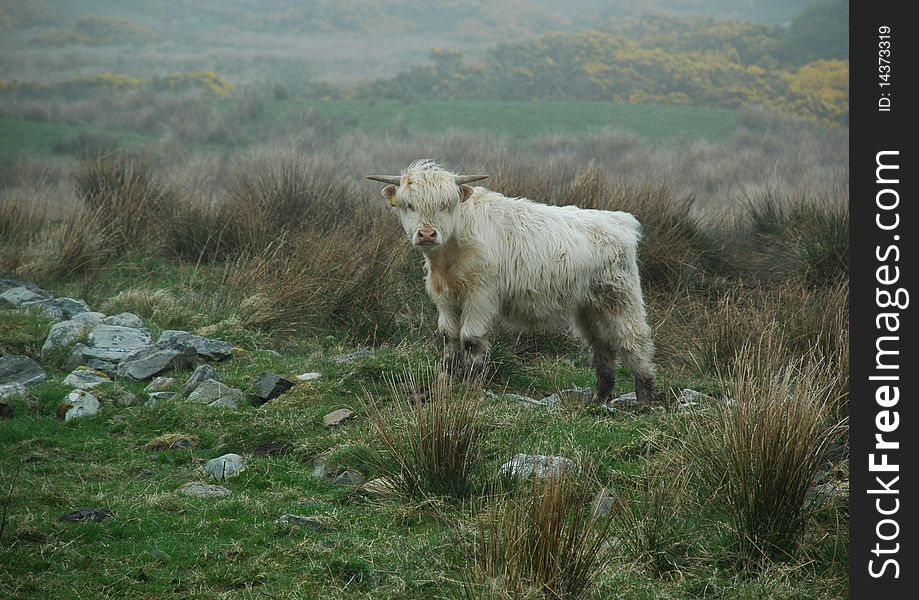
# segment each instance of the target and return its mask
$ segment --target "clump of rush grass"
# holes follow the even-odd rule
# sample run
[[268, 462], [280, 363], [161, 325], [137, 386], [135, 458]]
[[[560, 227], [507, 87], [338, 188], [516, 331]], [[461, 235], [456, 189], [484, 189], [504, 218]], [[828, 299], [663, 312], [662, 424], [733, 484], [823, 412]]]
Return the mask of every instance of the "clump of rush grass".
[[106, 226], [96, 233], [105, 239], [105, 246], [111, 255], [126, 251], [146, 251], [157, 244], [176, 198], [175, 192], [156, 174], [152, 161], [145, 157], [134, 157], [124, 153], [98, 155], [84, 160], [74, 175], [77, 194], [85, 204], [85, 214], [96, 215]]
[[685, 463], [678, 461], [674, 464], [660, 464], [656, 459], [638, 479], [634, 488], [620, 504], [621, 508], [617, 518], [616, 531], [623, 552], [648, 569], [656, 576], [668, 576], [679, 572], [689, 563], [688, 556], [696, 533], [692, 528], [693, 521], [688, 515], [687, 505], [693, 506], [687, 487], [689, 479]]
[[734, 401], [721, 404], [689, 421], [683, 451], [696, 467], [698, 476], [717, 502], [722, 504], [730, 514], [743, 567], [757, 567], [769, 561], [784, 560], [795, 555], [814, 507], [808, 503], [808, 493], [813, 485], [828, 446], [843, 433], [846, 421], [834, 421], [839, 384], [834, 379], [839, 376], [813, 357], [789, 359], [779, 343], [765, 338], [758, 346], [747, 345], [737, 358], [733, 378]]
[[486, 430], [479, 408], [482, 396], [482, 386], [475, 382], [454, 382], [434, 369], [429, 367], [422, 370], [420, 376], [406, 369], [402, 382], [390, 377], [387, 386], [393, 401], [385, 406], [372, 393], [365, 393], [364, 405], [374, 433], [383, 450], [376, 466], [389, 480], [396, 491], [409, 498], [424, 499], [434, 496], [465, 498], [473, 492], [481, 475], [484, 459], [483, 446]]
[[543, 479], [534, 477], [493, 496], [477, 509], [475, 516], [476, 537], [464, 586], [467, 598], [581, 598], [590, 591], [600, 563], [608, 551], [607, 538], [613, 518], [600, 515], [590, 508], [594, 492], [592, 469], [585, 468], [579, 471], [555, 471]]

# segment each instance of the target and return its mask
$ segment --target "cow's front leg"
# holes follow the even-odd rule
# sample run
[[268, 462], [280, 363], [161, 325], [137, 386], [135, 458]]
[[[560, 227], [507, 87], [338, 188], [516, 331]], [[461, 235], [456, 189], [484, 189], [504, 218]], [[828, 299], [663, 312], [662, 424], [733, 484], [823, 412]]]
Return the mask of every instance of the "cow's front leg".
[[438, 328], [444, 338], [444, 351], [442, 367], [445, 372], [452, 373], [459, 372], [463, 366], [463, 347], [460, 340], [461, 324], [459, 311], [452, 310], [447, 307], [439, 309]]
[[491, 328], [497, 314], [497, 306], [483, 295], [465, 302], [461, 320], [462, 321], [460, 338], [464, 357], [464, 371], [468, 376], [473, 378], [480, 377], [485, 371], [490, 349], [488, 338]]

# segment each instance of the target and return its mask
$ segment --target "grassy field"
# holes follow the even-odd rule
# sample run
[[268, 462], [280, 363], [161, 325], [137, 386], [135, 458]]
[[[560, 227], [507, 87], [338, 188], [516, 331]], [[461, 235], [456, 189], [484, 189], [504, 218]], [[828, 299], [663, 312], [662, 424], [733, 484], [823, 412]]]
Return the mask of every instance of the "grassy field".
[[[21, 598], [314, 598], [556, 598], [836, 600], [847, 596], [847, 508], [813, 484], [845, 485], [848, 461], [816, 466], [831, 442], [844, 450], [848, 343], [846, 133], [745, 113], [735, 135], [716, 141], [648, 142], [606, 131], [553, 136], [541, 144], [515, 144], [478, 132], [414, 133], [393, 120], [371, 134], [359, 129], [376, 117], [419, 107], [376, 104], [350, 123], [344, 105], [317, 105], [305, 119], [324, 123], [309, 145], [249, 149], [231, 146], [192, 162], [157, 145], [146, 155], [116, 153], [70, 164], [66, 170], [24, 169], [0, 195], [0, 276], [33, 282], [57, 295], [80, 298], [104, 313], [136, 312], [155, 336], [169, 328], [228, 340], [240, 348], [237, 356], [215, 365], [225, 382], [248, 393], [263, 370], [290, 378], [312, 370], [323, 375], [260, 407], [247, 401], [238, 411], [221, 411], [189, 402], [181, 390], [188, 371], [174, 373], [176, 397], [153, 407], [117, 405], [122, 390], [146, 400], [142, 382], [121, 381], [100, 390], [101, 414], [65, 423], [55, 413], [69, 389], [59, 357], [39, 357], [50, 323], [29, 312], [0, 308], [0, 353], [40, 359], [51, 379], [8, 403], [14, 418], [0, 420], [0, 509], [7, 515], [0, 542], [0, 597]], [[565, 336], [495, 335], [492, 378], [468, 397], [409, 385], [434, 370], [440, 351], [435, 312], [422, 287], [422, 264], [366, 173], [395, 171], [420, 155], [436, 157], [452, 168], [487, 164], [490, 188], [551, 203], [633, 212], [642, 224], [641, 269], [662, 398], [689, 387], [708, 396], [686, 411], [670, 404], [613, 411], [572, 402], [537, 407], [502, 395], [508, 392], [534, 397], [595, 382], [587, 349]], [[547, 566], [578, 573], [579, 591], [556, 579], [538, 579], [529, 554], [509, 551], [513, 537], [542, 531], [546, 540], [560, 540], [553, 516], [603, 542], [579, 571], [577, 552], [563, 551]], [[549, 483], [515, 489], [495, 472], [516, 453], [559, 454], [586, 466], [573, 477], [586, 493], [554, 496]], [[385, 494], [312, 475], [318, 460], [334, 475], [346, 470], [398, 479], [449, 464], [451, 480], [471, 482], [460, 494], [427, 487]], [[188, 498], [177, 488], [204, 477], [201, 464], [226, 452], [243, 455], [247, 469], [224, 483], [233, 495], [215, 499]], [[467, 462], [459, 466], [410, 442], [434, 438], [452, 448], [473, 427], [476, 433]], [[299, 103], [269, 101], [244, 125], [263, 132], [284, 125]], [[616, 489], [616, 508], [601, 527], [586, 517], [600, 488]], [[60, 516], [84, 508], [107, 508], [115, 517], [100, 522], [65, 523]], [[460, 420], [414, 421], [407, 407], [439, 407]], [[323, 415], [344, 407], [358, 415], [337, 429], [323, 427]], [[168, 433], [189, 437], [189, 446], [163, 449], [147, 444]], [[314, 527], [276, 524], [287, 513], [315, 518]], [[373, 356], [339, 364], [332, 357], [365, 347]], [[616, 392], [632, 391], [631, 376], [620, 369]], [[76, 208], [44, 215], [43, 200]]]
[[[392, 101], [370, 103], [363, 101], [311, 101], [289, 99], [285, 100], [266, 100], [256, 113], [244, 119], [238, 116], [233, 101], [212, 101], [205, 114], [235, 133], [221, 137], [212, 132], [208, 138], [193, 140], [189, 146], [201, 153], [227, 153], [225, 138], [232, 137], [231, 148], [260, 143], [269, 143], [311, 127], [327, 140], [359, 130], [373, 136], [384, 134], [410, 135], [440, 133], [451, 129], [485, 133], [517, 143], [539, 136], [554, 134], [578, 135], [605, 129], [629, 132], [645, 142], [658, 143], [682, 139], [724, 140], [740, 127], [740, 115], [736, 110], [594, 102], [498, 102], [476, 101], [424, 102], [408, 104]], [[153, 143], [162, 132], [156, 129], [140, 132], [118, 127], [64, 122], [50, 122], [0, 116], [0, 161], [9, 164], [22, 156], [77, 155], [110, 146], [140, 148]]]

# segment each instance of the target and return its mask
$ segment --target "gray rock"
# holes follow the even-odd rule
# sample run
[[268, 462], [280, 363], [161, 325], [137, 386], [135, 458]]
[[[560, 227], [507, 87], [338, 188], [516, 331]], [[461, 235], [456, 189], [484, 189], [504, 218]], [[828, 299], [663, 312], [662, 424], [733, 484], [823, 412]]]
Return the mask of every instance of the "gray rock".
[[69, 370], [73, 370], [82, 367], [87, 367], [94, 370], [102, 372], [113, 378], [117, 375], [117, 367], [118, 355], [114, 355], [110, 358], [106, 352], [85, 346], [84, 344], [76, 343], [64, 364], [64, 369]]
[[167, 390], [171, 387], [175, 385], [176, 381], [173, 377], [158, 376], [144, 388], [144, 392], [162, 392]]
[[28, 394], [26, 387], [22, 383], [16, 382], [6, 383], [0, 384], [0, 400], [6, 400], [23, 397]]
[[53, 295], [33, 283], [10, 279], [0, 279], [0, 294], [14, 288], [25, 288], [35, 293], [49, 298]]
[[233, 397], [222, 397], [212, 402], [207, 405], [209, 407], [214, 407], [225, 408], [233, 410], [239, 409], [239, 401]]
[[538, 400], [530, 397], [512, 393], [508, 393], [496, 394], [486, 390], [485, 397], [488, 399], [504, 399], [536, 406], [554, 406], [558, 399], [551, 397], [552, 396]]
[[355, 413], [352, 410], [343, 408], [332, 412], [324, 416], [323, 421], [324, 426], [328, 428], [332, 427], [336, 427], [349, 420], [355, 417]]
[[534, 476], [542, 478], [561, 472], [573, 471], [576, 467], [576, 463], [570, 459], [559, 456], [517, 454], [509, 461], [501, 466], [499, 470], [499, 476], [514, 476], [525, 477]]
[[201, 482], [189, 482], [180, 487], [177, 491], [182, 494], [193, 497], [225, 497], [229, 496], [233, 493], [226, 488], [221, 486], [213, 485]]
[[681, 408], [689, 408], [711, 399], [710, 397], [703, 393], [690, 389], [682, 389], [679, 394], [675, 394], [675, 400]]
[[38, 363], [29, 357], [14, 355], [0, 357], [0, 384], [13, 383], [18, 383], [28, 387], [29, 386], [38, 385], [46, 380], [47, 376]]
[[220, 381], [220, 377], [217, 371], [211, 366], [207, 364], [202, 364], [197, 367], [184, 385], [184, 391], [186, 395], [190, 394], [203, 382], [209, 380]]
[[231, 343], [226, 341], [208, 338], [192, 334], [188, 332], [175, 330], [165, 330], [157, 341], [157, 346], [181, 349], [193, 348], [198, 355], [204, 358], [215, 360], [221, 360], [232, 357], [235, 346]]
[[89, 335], [89, 346], [110, 353], [117, 353], [123, 356], [129, 353], [148, 346], [152, 344], [152, 337], [146, 329], [113, 325], [102, 323], [93, 328]]
[[610, 404], [621, 404], [625, 405], [637, 403], [637, 394], [633, 391], [621, 395], [615, 398], [608, 403]]
[[117, 372], [119, 377], [129, 377], [136, 380], [144, 380], [171, 370], [181, 370], [193, 367], [197, 361], [197, 355], [193, 348], [178, 349], [174, 348], [165, 348], [155, 345], [138, 349], [125, 356], [119, 364]]
[[238, 474], [244, 469], [244, 460], [239, 454], [229, 453], [206, 462], [203, 468], [204, 473], [210, 478], [218, 481], [222, 481]]
[[77, 389], [69, 393], [58, 410], [63, 413], [63, 416], [65, 421], [88, 416], [93, 416], [99, 412], [100, 404], [97, 398], [92, 394], [84, 390]]
[[598, 491], [591, 504], [591, 514], [596, 518], [604, 518], [610, 515], [613, 511], [618, 510], [619, 504], [619, 497], [616, 490], [605, 487]]
[[301, 381], [312, 381], [320, 379], [322, 376], [322, 374], [318, 372], [307, 372], [297, 376], [297, 379]]
[[136, 329], [143, 329], [144, 325], [143, 320], [137, 314], [126, 312], [106, 317], [103, 321], [105, 324]]
[[351, 362], [357, 360], [368, 358], [373, 356], [373, 352], [368, 350], [359, 350], [344, 354], [335, 356], [331, 358], [331, 362], [340, 363]]
[[574, 387], [569, 389], [561, 390], [547, 397], [542, 399], [543, 403], [550, 405], [566, 404], [583, 405], [592, 403], [593, 390], [589, 387]]
[[203, 404], [209, 404], [219, 399], [228, 397], [240, 402], [245, 399], [245, 395], [241, 390], [230, 387], [220, 382], [212, 380], [206, 380], [198, 386], [188, 397], [190, 401]]
[[321, 518], [290, 514], [284, 514], [275, 521], [276, 524], [283, 525], [291, 525], [301, 527], [306, 527], [313, 530], [319, 530], [326, 527], [325, 520]]
[[65, 351], [75, 344], [79, 339], [87, 336], [93, 328], [101, 323], [105, 315], [95, 312], [84, 312], [76, 315], [70, 319], [58, 322], [52, 325], [41, 350], [41, 355], [44, 357], [57, 352]]
[[50, 294], [37, 292], [25, 287], [14, 287], [0, 293], [0, 307], [23, 308], [50, 298]]
[[334, 485], [349, 486], [355, 486], [360, 485], [364, 482], [364, 478], [361, 474], [354, 471], [346, 470], [333, 479], [332, 482]]
[[149, 408], [156, 406], [162, 402], [171, 399], [176, 396], [176, 393], [171, 391], [160, 391], [158, 392], [152, 392], [148, 394], [148, 399], [145, 403], [145, 406]]
[[112, 401], [113, 404], [119, 407], [130, 407], [139, 404], [139, 398], [134, 394], [123, 389]]
[[260, 403], [265, 403], [279, 396], [290, 389], [295, 385], [294, 382], [272, 373], [262, 372], [259, 376], [255, 384], [255, 395]]
[[60, 517], [59, 520], [65, 522], [89, 521], [100, 522], [115, 516], [111, 510], [104, 508], [94, 508], [92, 509], [85, 509], [72, 512]]
[[39, 311], [42, 316], [50, 320], [55, 321], [69, 320], [78, 314], [85, 312], [90, 312], [90, 307], [85, 301], [71, 298], [61, 297], [42, 301], [35, 306], [39, 306]]
[[89, 390], [104, 384], [113, 382], [108, 377], [88, 368], [77, 368], [65, 377], [62, 384], [67, 385], [83, 390]]

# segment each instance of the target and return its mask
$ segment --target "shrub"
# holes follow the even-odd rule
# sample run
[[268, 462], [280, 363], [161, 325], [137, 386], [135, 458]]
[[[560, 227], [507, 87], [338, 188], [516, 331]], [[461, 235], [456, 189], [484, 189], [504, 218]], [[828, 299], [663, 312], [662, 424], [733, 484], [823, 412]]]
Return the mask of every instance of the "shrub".
[[397, 491], [410, 498], [423, 499], [433, 496], [464, 498], [470, 495], [481, 472], [483, 457], [482, 443], [485, 433], [482, 418], [478, 412], [482, 394], [482, 386], [471, 383], [453, 384], [450, 379], [430, 368], [425, 368], [419, 380], [410, 370], [405, 372], [404, 382], [400, 383], [390, 378], [388, 387], [394, 402], [385, 408], [373, 394], [365, 392], [365, 406], [373, 430], [384, 451], [377, 466], [390, 480]]
[[175, 201], [175, 192], [164, 183], [154, 172], [152, 162], [146, 157], [132, 157], [124, 152], [85, 159], [75, 174], [77, 194], [84, 203], [86, 212], [97, 215], [86, 218], [106, 224], [96, 233], [103, 239], [109, 253], [114, 254], [127, 251], [145, 251], [158, 243], [160, 231], [164, 221], [168, 220], [171, 208]]
[[613, 519], [598, 516], [590, 509], [591, 499], [596, 490], [592, 489], [592, 471], [588, 470], [579, 474], [558, 471], [543, 480], [535, 478], [514, 487], [508, 493], [496, 496], [477, 509], [475, 516], [476, 540], [465, 586], [468, 597], [519, 597], [581, 598], [590, 590], [594, 574], [606, 551], [605, 543]]
[[814, 483], [828, 446], [842, 431], [843, 423], [833, 423], [833, 405], [836, 374], [813, 358], [790, 360], [779, 342], [766, 338], [758, 346], [748, 345], [738, 356], [732, 379], [735, 401], [722, 403], [690, 420], [685, 433], [683, 451], [697, 468], [697, 474], [716, 500], [730, 513], [740, 555], [745, 566], [754, 568], [766, 560], [781, 560], [794, 556], [814, 507], [808, 501], [808, 493]]

